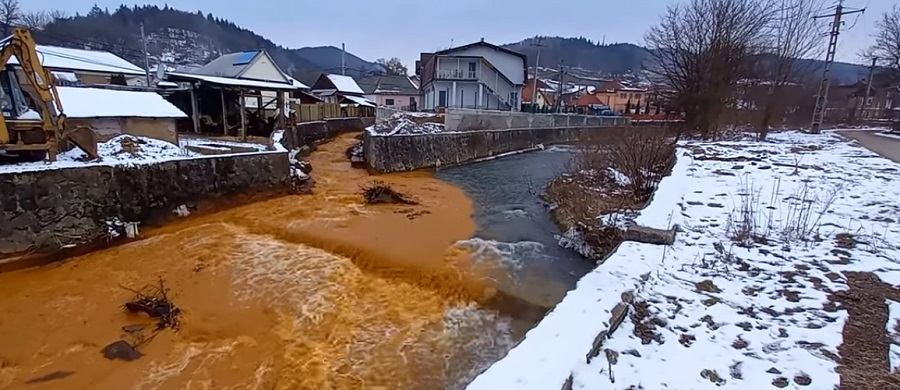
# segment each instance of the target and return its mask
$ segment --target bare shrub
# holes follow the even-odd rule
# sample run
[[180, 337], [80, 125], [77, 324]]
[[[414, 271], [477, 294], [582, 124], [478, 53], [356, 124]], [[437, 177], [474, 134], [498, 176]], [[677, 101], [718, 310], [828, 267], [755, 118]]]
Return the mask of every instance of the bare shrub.
[[644, 131], [640, 129], [626, 129], [630, 131], [583, 140], [576, 145], [576, 152], [563, 173], [548, 184], [543, 195], [544, 200], [554, 205], [552, 216], [562, 230], [574, 235], [591, 249], [592, 257], [602, 257], [622, 241], [623, 227], [633, 211], [643, 207], [650, 198], [663, 177], [669, 172], [674, 161], [675, 143], [660, 131]]
[[761, 187], [755, 187], [751, 181], [745, 176], [739, 180], [738, 195], [740, 198], [740, 204], [735, 206], [728, 218], [726, 229], [726, 233], [729, 238], [738, 245], [743, 247], [747, 247], [751, 246], [755, 243], [767, 243], [771, 220], [766, 220], [764, 215], [760, 211], [760, 197]]
[[649, 200], [662, 179], [668, 174], [674, 162], [675, 145], [674, 141], [657, 132], [646, 131], [636, 130], [638, 131], [625, 133], [621, 139], [611, 144], [606, 150], [610, 167], [623, 174], [628, 178], [625, 188], [634, 201], [643, 203]]
[[786, 215], [782, 218], [779, 229], [783, 242], [808, 242], [820, 239], [819, 231], [822, 216], [830, 211], [839, 194], [843, 189], [844, 183], [842, 182], [822, 192], [817, 191], [809, 185], [809, 181], [807, 180], [791, 195], [784, 200], [788, 203]]

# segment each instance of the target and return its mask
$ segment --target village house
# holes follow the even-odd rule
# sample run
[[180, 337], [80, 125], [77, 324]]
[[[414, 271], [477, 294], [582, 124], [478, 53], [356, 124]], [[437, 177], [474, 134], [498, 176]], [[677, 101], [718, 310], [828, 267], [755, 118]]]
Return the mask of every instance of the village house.
[[322, 73], [318, 78], [311, 89], [312, 94], [327, 103], [351, 104], [369, 107], [374, 107], [375, 103], [369, 100], [364, 97], [365, 93], [352, 77], [343, 75], [329, 74]]
[[387, 107], [411, 111], [417, 111], [420, 107], [420, 100], [419, 91], [417, 87], [409, 77], [402, 75], [374, 75], [359, 78], [358, 84], [365, 93], [364, 97], [369, 100], [374, 102], [381, 107]]
[[874, 82], [867, 95], [868, 84], [865, 79], [852, 84], [832, 86], [829, 92], [829, 97], [826, 115], [831, 121], [893, 119], [900, 107], [900, 93], [897, 89], [888, 87], [877, 78], [873, 78]]
[[181, 83], [189, 91], [174, 93], [169, 98], [183, 110], [191, 113], [194, 131], [213, 131], [218, 130], [227, 135], [236, 133], [245, 136], [249, 134], [267, 135], [288, 117], [289, 109], [290, 93], [309, 88], [282, 71], [267, 52], [263, 50], [254, 50], [223, 55], [199, 68], [184, 68], [174, 72], [165, 73], [166, 81]]
[[421, 89], [423, 96], [423, 109], [428, 111], [451, 107], [517, 111], [521, 108], [521, 92], [527, 78], [526, 55], [488, 43], [483, 40], [478, 42], [433, 53], [421, 53], [420, 60], [416, 62], [416, 72], [421, 78]]
[[[57, 85], [67, 86], [116, 84], [121, 85], [127, 85], [127, 80], [137, 78], [146, 78], [145, 70], [114, 54], [104, 51], [75, 49], [41, 45], [37, 45], [36, 50], [44, 68], [52, 72]], [[35, 92], [15, 57], [11, 57], [8, 62], [16, 71], [16, 76], [26, 93], [31, 93]]]
[[[536, 107], [538, 111], [542, 110], [546, 110], [554, 106], [556, 99], [556, 91], [540, 79], [529, 79], [524, 87], [523, 86], [521, 97], [523, 107], [528, 107], [525, 111], [529, 111], [533, 110], [531, 101], [532, 97], [536, 96]], [[535, 94], [535, 85], [537, 88], [537, 93]]]
[[648, 90], [644, 88], [631, 87], [619, 81], [611, 81], [601, 85], [593, 91], [595, 100], [605, 105], [612, 111], [616, 113], [624, 114], [637, 113], [648, 99]]

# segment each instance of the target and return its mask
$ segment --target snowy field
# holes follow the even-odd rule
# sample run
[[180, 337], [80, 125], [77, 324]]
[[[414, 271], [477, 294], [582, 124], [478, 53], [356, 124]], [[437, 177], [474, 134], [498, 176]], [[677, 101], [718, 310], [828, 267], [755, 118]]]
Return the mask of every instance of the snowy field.
[[[681, 229], [674, 246], [666, 247], [626, 242], [602, 265], [581, 279], [575, 289], [512, 351], [471, 383], [468, 389], [561, 389], [570, 376], [572, 389], [761, 389], [765, 388], [832, 389], [841, 383], [836, 368], [848, 310], [829, 299], [832, 293], [848, 290], [846, 271], [871, 272], [890, 286], [900, 285], [900, 167], [835, 134], [776, 133], [766, 142], [690, 143], [680, 149], [673, 175], [664, 179], [650, 206], [641, 212], [638, 223], [660, 229], [677, 223]], [[609, 329], [610, 313], [626, 291], [634, 296], [631, 314], [603, 345], [602, 352], [588, 363], [586, 357], [598, 333]], [[894, 342], [883, 358], [894, 368], [900, 363], [900, 331], [894, 326], [900, 315], [900, 304], [888, 300], [891, 322], [879, 325]]]

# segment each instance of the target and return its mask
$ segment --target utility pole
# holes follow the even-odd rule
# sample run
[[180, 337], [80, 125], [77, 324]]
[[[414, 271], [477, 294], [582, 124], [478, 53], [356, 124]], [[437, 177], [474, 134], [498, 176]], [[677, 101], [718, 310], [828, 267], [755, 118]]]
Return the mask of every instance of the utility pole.
[[146, 77], [147, 87], [151, 87], [151, 81], [149, 61], [147, 43], [145, 35], [144, 24], [142, 21], [140, 24], [141, 41], [142, 39], [144, 61], [145, 63]]
[[346, 54], [345, 45], [346, 44], [342, 43], [341, 64], [341, 75], [345, 75], [346, 69], [345, 56]]
[[534, 68], [532, 81], [533, 93], [531, 99], [531, 104], [532, 112], [536, 112], [537, 105], [536, 107], [537, 91], [537, 74], [538, 68], [540, 61], [540, 55], [542, 46], [542, 38], [538, 37], [535, 37], [530, 46], [537, 46], [537, 53]]
[[829, 42], [824, 67], [823, 76], [816, 99], [811, 128], [811, 133], [819, 133], [824, 119], [827, 108], [827, 99], [830, 86], [830, 73], [836, 50], [838, 38], [842, 24], [842, 16], [864, 12], [866, 8], [848, 11], [842, 6], [843, 0], [838, 0], [838, 4], [835, 7], [834, 13], [830, 14], [815, 16], [814, 19], [829, 18], [833, 18], [831, 29], [829, 36]]
[[557, 97], [556, 101], [554, 105], [554, 111], [558, 112], [561, 102], [563, 95], [564, 79], [565, 71], [564, 64], [561, 62], [559, 65], [559, 71], [560, 75], [559, 80], [559, 84], [560, 86], [557, 93]]
[[874, 71], [877, 63], [878, 58], [873, 56], [871, 65], [869, 68], [869, 73], [868, 77], [866, 90], [865, 97], [862, 104], [863, 109], [862, 110], [864, 115], [869, 106], [870, 106], [869, 101], [869, 97], [870, 97], [873, 80]]

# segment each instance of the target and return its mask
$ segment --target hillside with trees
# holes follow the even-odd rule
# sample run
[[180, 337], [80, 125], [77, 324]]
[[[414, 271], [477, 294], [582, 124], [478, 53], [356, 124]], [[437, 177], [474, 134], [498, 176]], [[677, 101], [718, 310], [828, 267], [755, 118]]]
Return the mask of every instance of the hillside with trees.
[[[653, 60], [653, 55], [647, 48], [633, 44], [625, 43], [601, 44], [584, 37], [573, 38], [555, 37], [542, 37], [538, 36], [502, 46], [521, 53], [528, 55], [529, 66], [533, 66], [537, 55], [538, 48], [537, 43], [541, 43], [540, 66], [545, 67], [556, 68], [561, 64], [568, 67], [575, 67], [603, 74], [621, 74], [629, 72], [637, 72], [649, 66], [648, 62]], [[833, 78], [841, 83], [850, 83], [855, 82], [868, 73], [868, 69], [863, 65], [835, 62], [832, 69]], [[803, 59], [802, 62], [810, 69], [821, 69], [822, 61], [811, 59]], [[823, 50], [825, 45], [824, 40], [821, 44]]]
[[[68, 47], [96, 49], [110, 51], [138, 65], [144, 64], [140, 31], [142, 22], [147, 37], [151, 66], [161, 63], [171, 66], [186, 65], [195, 66], [204, 64], [222, 54], [241, 51], [261, 49], [268, 51], [283, 70], [291, 74], [301, 71], [339, 72], [341, 68], [341, 49], [331, 46], [292, 49], [281, 46], [270, 40], [232, 22], [201, 11], [189, 12], [175, 9], [168, 6], [161, 7], [150, 5], [128, 7], [123, 5], [114, 10], [101, 8], [96, 5], [85, 14], [77, 13], [72, 17], [56, 12], [30, 13], [12, 13], [18, 7], [3, 7], [7, 3], [15, 4], [17, 0], [0, 0], [0, 25], [25, 25], [31, 29], [38, 43]], [[345, 58], [348, 74], [367, 73], [383, 70], [380, 66], [348, 53]]]

